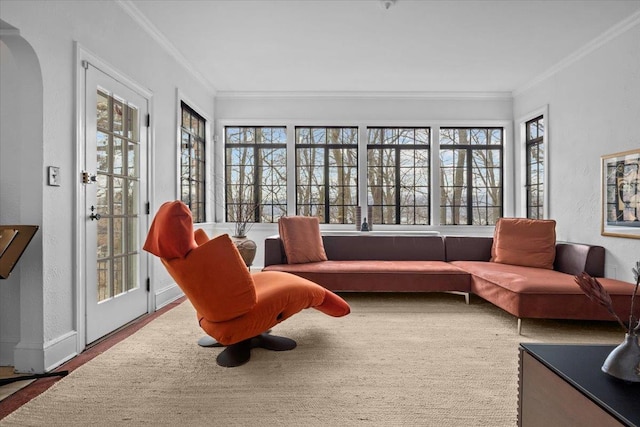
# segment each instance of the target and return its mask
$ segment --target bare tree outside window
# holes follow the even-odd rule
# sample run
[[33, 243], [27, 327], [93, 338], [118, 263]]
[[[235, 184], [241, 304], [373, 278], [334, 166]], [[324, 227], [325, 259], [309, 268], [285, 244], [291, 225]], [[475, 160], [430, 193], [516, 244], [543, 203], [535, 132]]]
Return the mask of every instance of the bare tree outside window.
[[296, 215], [315, 216], [319, 218], [321, 223], [344, 224], [355, 224], [355, 213], [358, 200], [357, 174], [358, 156], [358, 127], [296, 127], [296, 141], [295, 145], [296, 157]]
[[[241, 223], [245, 228], [256, 222], [275, 222], [286, 213], [287, 176], [286, 165], [287, 142], [294, 145], [295, 159], [295, 181], [296, 215], [315, 216], [324, 224], [355, 224], [358, 201], [358, 127], [320, 126], [295, 126], [295, 141], [287, 141], [286, 127], [229, 126], [225, 128], [225, 217], [228, 222]], [[503, 213], [503, 155], [504, 129], [500, 127], [442, 127], [439, 131], [440, 188], [439, 203], [441, 225], [494, 225]], [[431, 225], [431, 130], [427, 127], [369, 127], [367, 141], [367, 204], [372, 210], [368, 222], [374, 224]]]
[[205, 119], [183, 102], [181, 102], [181, 139], [180, 144], [181, 150], [181, 175], [180, 179], [181, 199], [190, 209], [192, 213], [194, 222], [198, 223], [205, 221], [205, 188], [206, 184], [205, 175]]
[[542, 115], [530, 121], [526, 122], [526, 135], [525, 139], [526, 145], [526, 194], [527, 218], [540, 219], [544, 218], [544, 154], [545, 150], [544, 141], [544, 119]]
[[430, 128], [393, 128], [373, 127], [368, 129], [367, 162], [368, 196], [368, 205], [372, 207], [373, 218], [369, 218], [370, 222], [376, 224], [430, 224]]
[[503, 212], [502, 158], [503, 140], [503, 128], [440, 128], [440, 177], [441, 185], [440, 216], [442, 225], [494, 225]]
[[276, 223], [279, 217], [286, 215], [286, 127], [225, 127], [225, 151], [226, 155], [225, 172], [225, 218], [227, 222], [233, 222], [243, 228], [235, 233], [244, 233], [251, 223]]

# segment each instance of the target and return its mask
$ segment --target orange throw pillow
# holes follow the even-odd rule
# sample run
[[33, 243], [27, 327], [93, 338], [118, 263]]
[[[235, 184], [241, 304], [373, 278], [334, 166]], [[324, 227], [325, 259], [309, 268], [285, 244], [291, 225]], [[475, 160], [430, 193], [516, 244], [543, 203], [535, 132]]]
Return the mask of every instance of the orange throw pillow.
[[327, 261], [328, 259], [325, 252], [322, 239], [320, 232], [319, 221], [318, 217], [294, 216], [292, 217], [281, 217], [278, 222], [279, 230], [279, 235], [282, 240], [286, 257], [289, 264], [296, 264], [314, 262]]
[[161, 206], [153, 220], [144, 245], [143, 249], [161, 258], [165, 259], [184, 258], [190, 251], [198, 246], [194, 238], [192, 215], [190, 209], [182, 202], [177, 200], [170, 202], [166, 202]]
[[492, 262], [548, 269], [553, 269], [555, 254], [556, 237], [555, 230], [556, 222], [552, 220], [537, 220], [521, 218], [500, 218], [496, 223], [492, 248]]

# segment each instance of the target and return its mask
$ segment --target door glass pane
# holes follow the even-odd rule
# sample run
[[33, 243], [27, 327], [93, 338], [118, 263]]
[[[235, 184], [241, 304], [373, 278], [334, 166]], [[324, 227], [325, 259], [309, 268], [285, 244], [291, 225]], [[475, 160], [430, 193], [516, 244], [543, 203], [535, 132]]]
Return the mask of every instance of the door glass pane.
[[111, 291], [110, 268], [110, 260], [104, 260], [102, 261], [98, 261], [97, 266], [97, 273], [98, 301], [101, 301], [111, 297], [112, 295]]
[[123, 140], [120, 138], [114, 138], [113, 151], [113, 174], [123, 175]]
[[131, 106], [127, 106], [128, 117], [127, 118], [127, 137], [134, 141], [139, 141], [139, 136], [138, 129], [139, 131], [138, 121], [139, 113], [136, 108]]
[[128, 238], [127, 243], [127, 252], [129, 253], [136, 252], [139, 247], [137, 235], [138, 231], [138, 218], [129, 218], [127, 222], [127, 234]]
[[139, 287], [139, 236], [139, 205], [140, 201], [139, 188], [139, 114], [138, 109], [104, 92], [98, 91], [97, 107], [98, 128], [96, 145], [97, 149], [96, 211], [101, 217], [97, 222], [97, 253], [98, 261], [97, 272], [98, 302], [103, 301], [126, 291]]
[[124, 202], [123, 189], [124, 179], [120, 178], [113, 178], [113, 215], [120, 215], [124, 214], [124, 210], [123, 203]]
[[109, 168], [110, 153], [109, 140], [109, 135], [106, 133], [98, 131], [97, 134], [97, 171], [108, 172]]
[[129, 215], [138, 215], [138, 205], [137, 201], [139, 197], [138, 186], [138, 181], [127, 180], [128, 184], [127, 193], [127, 209]]
[[123, 218], [113, 218], [113, 254], [118, 255], [123, 254], [124, 250], [123, 234], [125, 230], [123, 228], [124, 221]]
[[97, 228], [98, 229], [97, 236], [97, 255], [98, 259], [107, 258], [110, 253], [110, 238], [109, 221], [98, 221]]
[[123, 104], [120, 102], [112, 99], [113, 107], [113, 132], [116, 134], [123, 134]]
[[138, 166], [136, 160], [138, 157], [138, 144], [129, 142], [127, 150], [127, 165], [128, 169], [127, 174], [130, 177], [138, 177]]
[[111, 212], [109, 200], [111, 195], [110, 188], [108, 181], [108, 176], [103, 174], [99, 173], [97, 177], [97, 183], [96, 181], [97, 189], [97, 212], [102, 215], [106, 215]]
[[137, 288], [138, 284], [136, 279], [138, 276], [138, 259], [136, 255], [129, 255], [127, 259], [128, 268], [127, 269], [127, 279], [126, 286], [127, 284], [126, 291], [131, 290]]
[[110, 130], [110, 119], [109, 112], [110, 114], [109, 101], [109, 96], [98, 90], [97, 95], [97, 126], [99, 129]]
[[113, 289], [113, 296], [118, 295], [122, 293], [124, 288], [124, 276], [125, 272], [123, 262], [124, 259], [122, 257], [118, 257], [113, 260], [113, 274], [114, 278]]

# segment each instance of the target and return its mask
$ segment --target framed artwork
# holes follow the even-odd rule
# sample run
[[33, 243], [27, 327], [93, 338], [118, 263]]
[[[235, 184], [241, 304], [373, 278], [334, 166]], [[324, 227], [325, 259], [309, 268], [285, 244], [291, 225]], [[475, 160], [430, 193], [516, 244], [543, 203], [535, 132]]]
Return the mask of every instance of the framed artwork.
[[601, 234], [607, 236], [614, 236], [640, 239], [640, 149], [602, 156], [601, 172], [602, 186], [602, 217]]
[[24, 225], [0, 225], [0, 279], [7, 279], [28, 245], [40, 226]]

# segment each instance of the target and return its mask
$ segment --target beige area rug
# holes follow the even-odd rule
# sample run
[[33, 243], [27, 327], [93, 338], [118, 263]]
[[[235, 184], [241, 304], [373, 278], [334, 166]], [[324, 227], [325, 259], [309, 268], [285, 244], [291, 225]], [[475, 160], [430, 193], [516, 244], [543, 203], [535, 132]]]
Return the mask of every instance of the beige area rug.
[[314, 310], [306, 310], [277, 326], [272, 332], [294, 338], [299, 346], [290, 352], [272, 352], [256, 348], [249, 363], [239, 368], [223, 368], [216, 365], [215, 358], [220, 349], [198, 347], [195, 341], [202, 336], [192, 307], [187, 301], [158, 318], [128, 338], [76, 370], [41, 395], [0, 421], [0, 425], [15, 426], [161, 425], [170, 426], [321, 426], [515, 426], [517, 418], [518, 343], [525, 342], [568, 343], [620, 343], [624, 334], [614, 324], [606, 322], [524, 321], [522, 336], [516, 334], [516, 319], [478, 298], [472, 297], [470, 305], [465, 305], [462, 296], [447, 294], [346, 294], [345, 298], [352, 306], [352, 314], [343, 318], [332, 318]]

